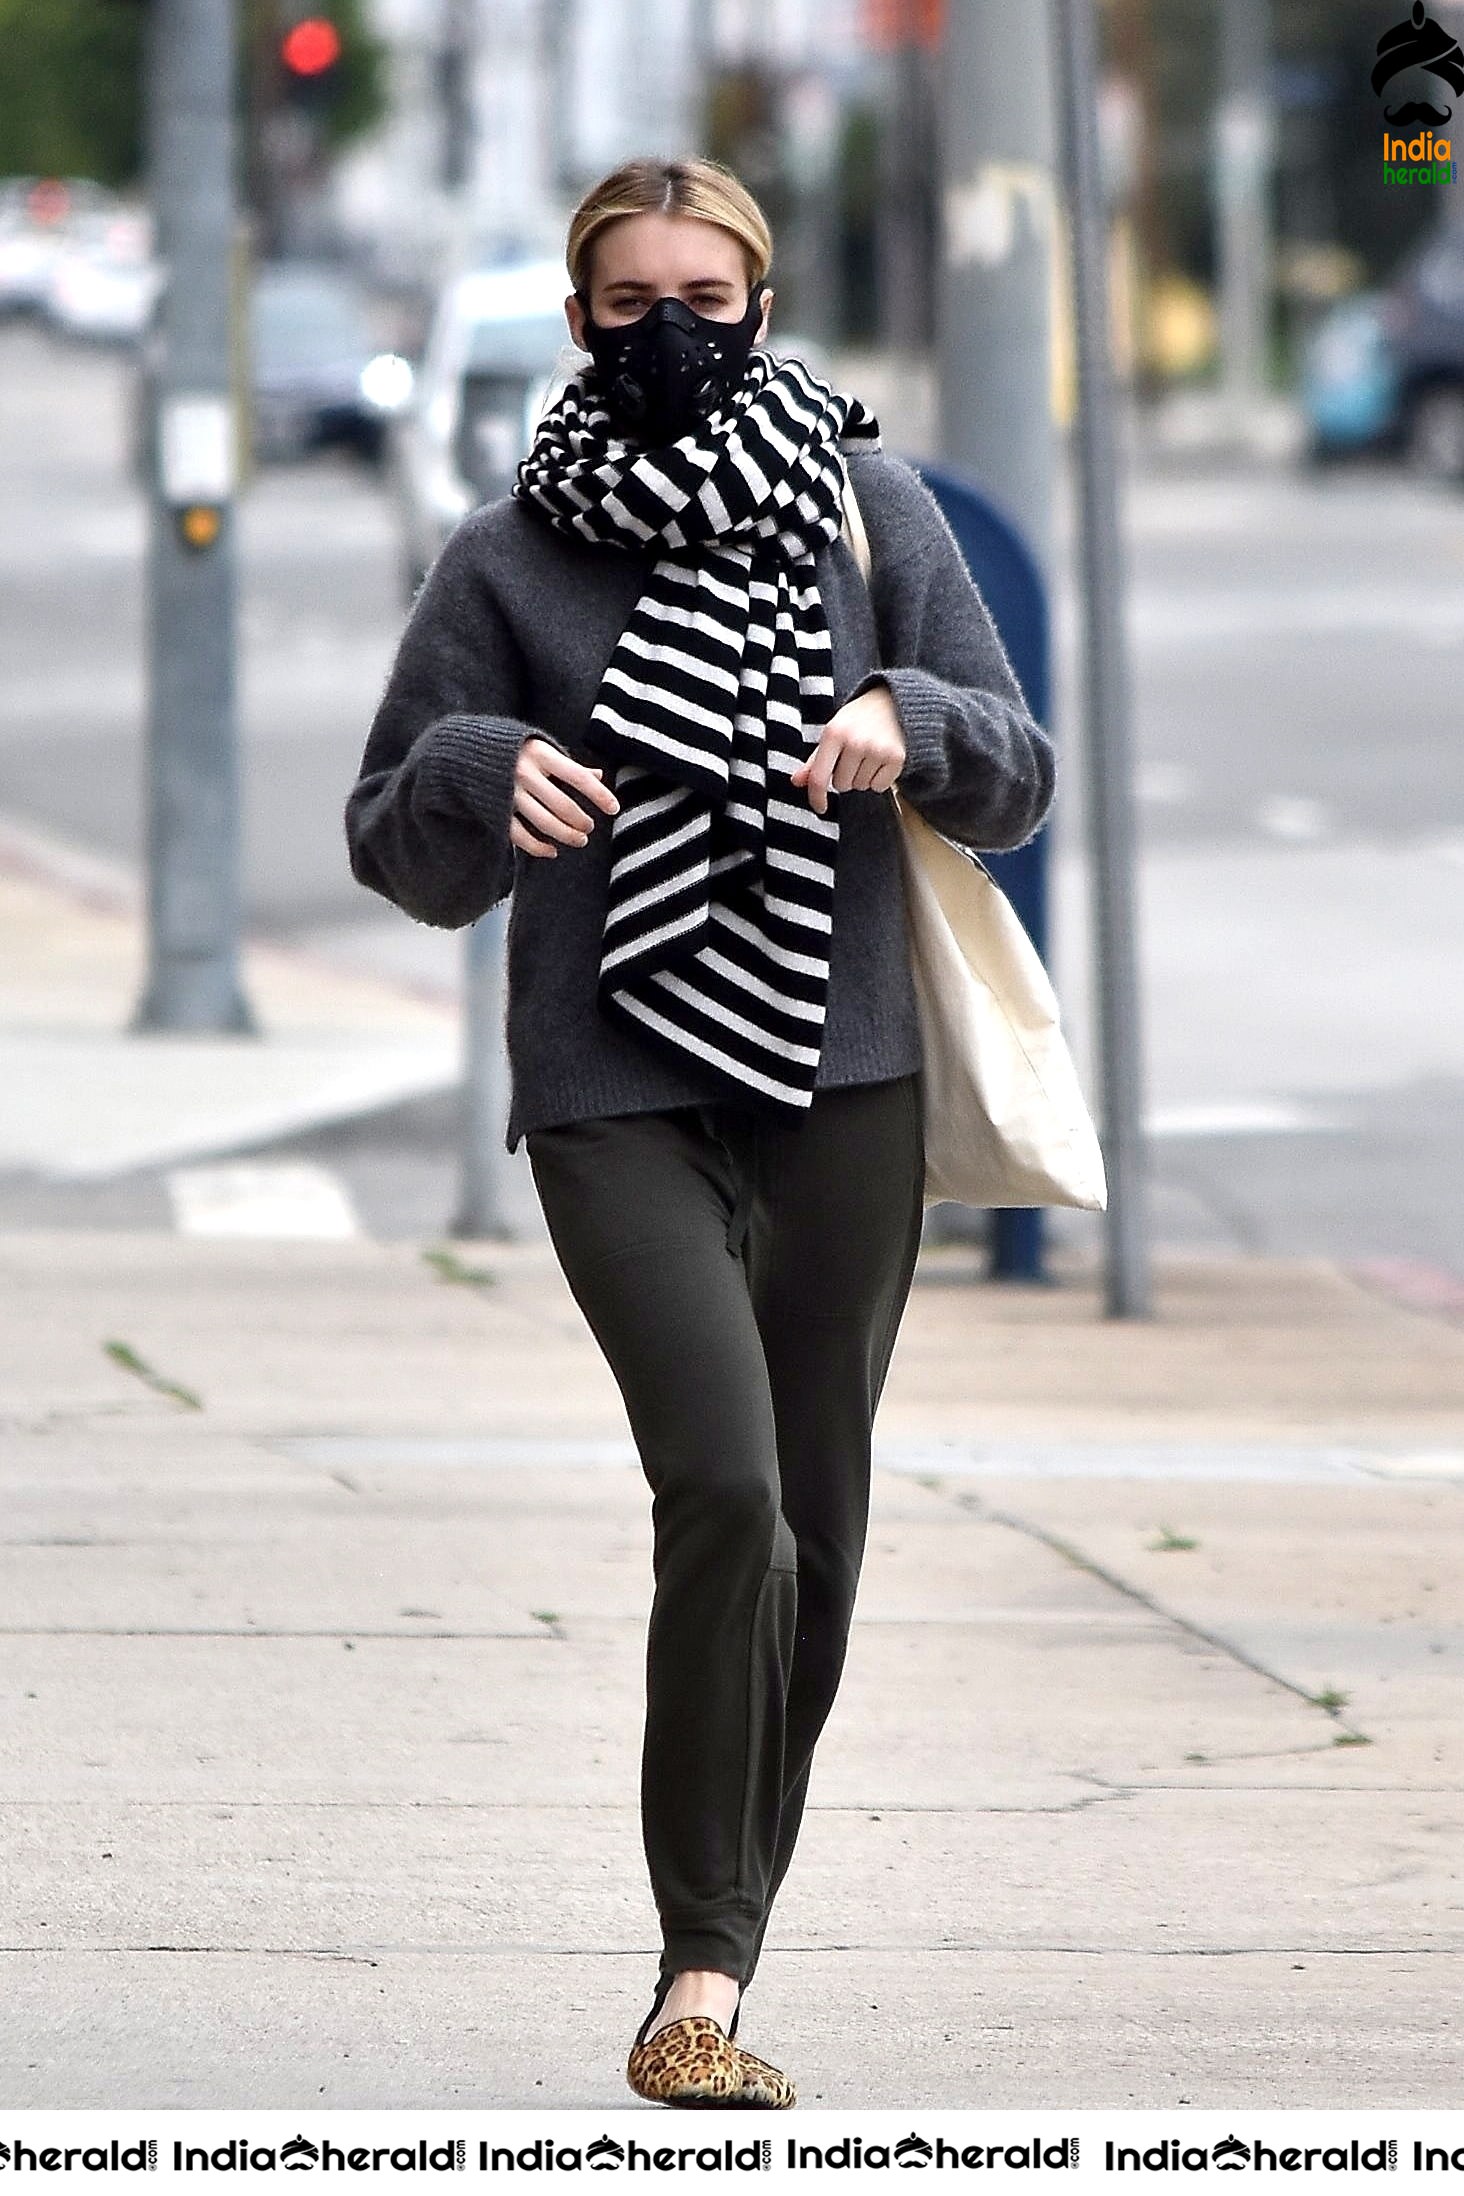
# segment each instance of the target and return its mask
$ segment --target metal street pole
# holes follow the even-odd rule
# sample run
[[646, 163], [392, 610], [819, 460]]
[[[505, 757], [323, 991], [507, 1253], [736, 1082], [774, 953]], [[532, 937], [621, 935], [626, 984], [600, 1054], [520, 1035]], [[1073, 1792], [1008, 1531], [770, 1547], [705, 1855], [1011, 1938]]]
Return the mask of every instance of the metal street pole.
[[[1014, 523], [1050, 586], [1056, 448], [1052, 406], [1052, 259], [1054, 246], [1050, 28], [1044, 7], [1027, 0], [955, 0], [947, 11], [941, 66], [939, 126], [942, 169], [941, 257], [936, 320], [938, 363], [938, 449], [954, 471], [971, 479]], [[1040, 1212], [1012, 1211], [990, 1216], [991, 1274], [1000, 1278], [1039, 1280], [1043, 1272], [1044, 1225]], [[1023, 858], [1023, 917], [1040, 949], [1045, 945], [1045, 853], [1039, 847]], [[935, 1222], [939, 1236], [962, 1236], [982, 1224], [952, 1207]]]
[[1215, 122], [1216, 209], [1220, 266], [1222, 383], [1231, 433], [1243, 439], [1266, 387], [1271, 287], [1271, 230], [1269, 190], [1274, 128], [1269, 83], [1268, 0], [1222, 0], [1220, 15], [1221, 98]]
[[256, 1026], [239, 978], [239, 803], [235, 721], [235, 421], [231, 366], [231, 296], [235, 231], [233, 92], [235, 13], [231, 0], [156, 0], [150, 14], [148, 114], [150, 188], [166, 281], [152, 355], [152, 452], [148, 563], [147, 863], [148, 965], [144, 988], [130, 1025], [134, 1031], [253, 1032]]
[[445, 192], [460, 202], [469, 185], [476, 136], [471, 81], [476, 42], [476, 11], [472, 0], [444, 0], [441, 44], [437, 57], [437, 85], [441, 119], [440, 182]]
[[928, 349], [932, 311], [927, 244], [926, 193], [932, 153], [928, 62], [917, 37], [916, 11], [912, 0], [895, 0], [893, 41], [887, 59], [885, 124], [881, 134], [881, 166], [877, 234], [880, 317], [884, 343], [897, 358], [913, 359]]
[[504, 1040], [506, 907], [502, 904], [481, 916], [465, 933], [463, 1024], [464, 1072], [461, 1088], [461, 1131], [458, 1206], [450, 1231], [457, 1237], [483, 1240], [511, 1238], [512, 1232], [506, 1217], [504, 1193], [508, 1162], [504, 1141], [509, 1095], [509, 1074]]
[[942, 64], [943, 263], [939, 307], [939, 446], [944, 460], [972, 477], [1019, 527], [1046, 575], [1051, 569], [1055, 437], [1050, 403], [1052, 342], [1053, 165], [1050, 32], [1045, 8], [1028, 0], [959, 0], [949, 8]]
[[[462, 1239], [506, 1239], [510, 1234], [503, 1207], [507, 1160], [504, 1142], [509, 1086], [504, 1029], [507, 908], [500, 904], [465, 930], [462, 963], [462, 1074], [459, 1090], [459, 1160], [456, 1209], [449, 1232]], [[458, 272], [470, 264], [481, 206], [503, 195], [485, 184], [482, 161], [500, 162], [506, 157], [480, 104], [483, 36], [488, 33], [496, 77], [506, 73], [512, 24], [486, 21], [476, 0], [445, 0], [444, 31], [451, 63], [444, 73], [444, 156], [442, 179], [450, 195], [450, 271]], [[546, 69], [550, 58], [547, 38], [537, 46], [536, 61]]]
[[1059, 56], [1060, 114], [1072, 256], [1078, 392], [1077, 443], [1079, 552], [1087, 761], [1086, 786], [1096, 947], [1103, 1143], [1110, 1195], [1106, 1224], [1106, 1305], [1112, 1317], [1144, 1317], [1151, 1308], [1141, 1084], [1141, 1038], [1134, 896], [1135, 851], [1130, 746], [1130, 698], [1123, 611], [1124, 592], [1108, 279], [1107, 221], [1098, 135], [1096, 0], [1054, 0]]

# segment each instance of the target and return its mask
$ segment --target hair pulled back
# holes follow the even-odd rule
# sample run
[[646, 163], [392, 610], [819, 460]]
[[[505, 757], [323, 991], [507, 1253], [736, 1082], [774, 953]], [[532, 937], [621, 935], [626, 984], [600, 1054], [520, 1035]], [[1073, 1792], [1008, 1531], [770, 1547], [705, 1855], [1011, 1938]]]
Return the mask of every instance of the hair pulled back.
[[587, 296], [592, 282], [594, 240], [611, 221], [642, 212], [678, 214], [711, 222], [736, 237], [747, 261], [749, 286], [766, 278], [772, 258], [772, 236], [766, 219], [753, 197], [731, 171], [715, 160], [699, 157], [673, 160], [638, 158], [626, 161], [593, 186], [580, 201], [571, 218], [566, 247], [567, 267], [573, 289]]

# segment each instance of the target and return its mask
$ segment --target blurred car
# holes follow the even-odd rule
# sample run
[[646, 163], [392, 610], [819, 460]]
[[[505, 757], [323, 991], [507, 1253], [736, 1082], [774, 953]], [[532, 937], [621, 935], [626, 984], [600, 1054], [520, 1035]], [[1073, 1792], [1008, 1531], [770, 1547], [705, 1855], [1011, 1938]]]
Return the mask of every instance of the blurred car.
[[406, 361], [382, 350], [375, 338], [367, 296], [349, 276], [332, 265], [284, 261], [264, 264], [256, 273], [250, 301], [251, 382], [254, 449], [260, 460], [292, 459], [326, 446], [345, 445], [373, 462], [381, 458], [387, 421], [409, 391], [410, 371]]
[[0, 187], [0, 313], [33, 312], [44, 309], [53, 272], [80, 224], [116, 208], [115, 196], [87, 178], [9, 177]]
[[464, 273], [447, 284], [432, 318], [411, 401], [392, 430], [387, 464], [401, 519], [403, 590], [410, 601], [450, 532], [472, 508], [506, 494], [555, 379], [583, 358], [570, 344], [562, 304], [570, 286], [561, 260], [541, 259], [514, 266]]
[[1308, 430], [1310, 454], [1317, 461], [1382, 446], [1394, 431], [1398, 417], [1399, 375], [1387, 338], [1388, 305], [1384, 295], [1369, 293], [1342, 301], [1328, 312], [1311, 335], [1303, 359], [1300, 395]]
[[1464, 485], [1464, 236], [1446, 231], [1429, 240], [1388, 291], [1364, 294], [1334, 306], [1315, 330], [1305, 353], [1301, 391], [1312, 456], [1318, 461], [1367, 450], [1402, 456], [1422, 476]]
[[162, 270], [152, 255], [150, 226], [145, 215], [131, 210], [88, 218], [60, 247], [49, 268], [42, 301], [49, 322], [66, 336], [98, 342], [128, 343], [137, 341], [143, 333], [162, 285]]
[[[446, 287], [431, 325], [413, 396], [391, 433], [388, 466], [401, 517], [403, 594], [410, 603], [447, 537], [470, 510], [507, 494], [542, 413], [588, 359], [570, 342], [563, 310], [569, 281], [560, 259], [540, 259], [514, 266], [464, 273]], [[769, 346], [782, 354], [793, 350], [821, 374], [828, 371], [828, 360], [816, 344], [797, 337], [781, 337]]]

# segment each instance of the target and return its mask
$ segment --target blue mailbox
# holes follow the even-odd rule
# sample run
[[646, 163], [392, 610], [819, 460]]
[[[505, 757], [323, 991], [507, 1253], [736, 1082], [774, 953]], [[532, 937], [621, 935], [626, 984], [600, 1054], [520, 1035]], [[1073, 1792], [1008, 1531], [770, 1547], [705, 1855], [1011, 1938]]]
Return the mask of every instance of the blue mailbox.
[[[926, 463], [918, 469], [944, 513], [993, 618], [1034, 717], [1046, 725], [1050, 703], [1050, 622], [1046, 585], [1035, 558], [1020, 532], [977, 487], [954, 473]], [[1032, 842], [1015, 851], [982, 856], [1007, 895], [1045, 962], [1048, 948], [1048, 834], [1045, 827]], [[996, 1277], [1035, 1280], [1044, 1279], [1042, 1211], [1016, 1209], [994, 1212], [991, 1269]]]

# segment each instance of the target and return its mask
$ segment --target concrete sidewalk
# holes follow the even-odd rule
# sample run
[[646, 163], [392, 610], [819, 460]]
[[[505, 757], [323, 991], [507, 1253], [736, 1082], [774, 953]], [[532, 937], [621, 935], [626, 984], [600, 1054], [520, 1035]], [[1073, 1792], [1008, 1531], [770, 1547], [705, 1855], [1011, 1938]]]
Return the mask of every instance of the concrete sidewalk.
[[[0, 1237], [3, 1326], [3, 1992], [0, 2103], [10, 2107], [633, 2106], [620, 2071], [655, 1965], [635, 1802], [648, 1552], [647, 1502], [614, 1387], [543, 1245], [459, 1247], [455, 1268], [405, 1246], [204, 1242], [141, 1232]], [[790, 2065], [808, 2106], [1448, 2106], [1457, 2101], [1464, 1753], [1458, 1722], [1464, 1570], [1464, 1332], [1315, 1265], [1168, 1262], [1153, 1324], [1109, 1325], [1080, 1267], [1043, 1292], [958, 1288], [959, 1251], [925, 1256], [882, 1412], [873, 1530], [848, 1678], [821, 1753], [805, 1834], [742, 2025], [749, 2044]]]
[[0, 1088], [0, 1168], [67, 1183], [100, 1182], [130, 1171], [237, 1149], [454, 1085], [461, 1069], [457, 1000], [442, 986], [374, 975], [288, 948], [251, 942], [242, 954], [241, 981], [260, 1026], [257, 1035], [127, 1034], [146, 974], [139, 882], [131, 872], [11, 818], [0, 816]]
[[[649, 1563], [647, 1501], [615, 1388], [541, 1238], [505, 1246], [254, 1241], [72, 1226], [0, 1235], [0, 1883], [0, 2106], [632, 2106], [620, 2070], [655, 1967], [635, 1800]], [[1168, 1258], [1152, 1324], [1105, 1323], [1091, 1266], [1069, 1246], [1051, 1290], [973, 1288], [972, 1252], [925, 1252], [881, 1416], [873, 1529], [851, 1662], [743, 2034], [791, 2067], [807, 2105], [1452, 2105], [1464, 1929], [1455, 1861], [1464, 1794], [1458, 1715], [1464, 1558], [1464, 1322], [1427, 1274], [1381, 1269], [1369, 1285], [1322, 1264]], [[455, 1078], [457, 1025], [450, 995], [274, 948], [248, 955], [265, 1041], [125, 1037], [141, 970], [131, 882], [33, 833], [0, 826], [0, 1165], [83, 1183], [213, 1152]]]

